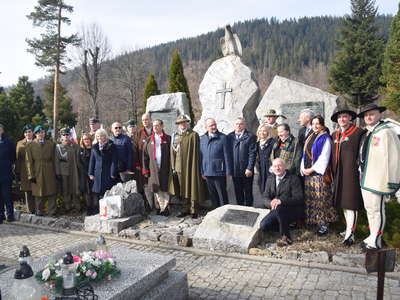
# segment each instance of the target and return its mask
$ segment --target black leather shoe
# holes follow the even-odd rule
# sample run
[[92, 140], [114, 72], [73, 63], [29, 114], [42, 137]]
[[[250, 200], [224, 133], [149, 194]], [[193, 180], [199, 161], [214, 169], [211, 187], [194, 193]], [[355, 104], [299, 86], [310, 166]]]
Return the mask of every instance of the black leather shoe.
[[193, 219], [197, 219], [198, 218], [198, 214], [194, 213], [195, 214], [191, 214], [191, 218]]
[[368, 245], [364, 243], [365, 246], [361, 249], [363, 253], [364, 252], [371, 251], [375, 251], [381, 249], [378, 247], [373, 247]]
[[163, 216], [167, 216], [165, 217], [169, 216], [170, 213], [168, 208], [167, 206], [163, 212], [161, 212], [162, 217]]
[[8, 221], [6, 222], [14, 222], [15, 220], [14, 216], [8, 216], [6, 220]]
[[347, 247], [351, 247], [354, 243], [354, 238], [352, 233], [348, 238], [343, 241], [342, 244]]
[[4, 219], [0, 218], [0, 224], [3, 224], [3, 220]]

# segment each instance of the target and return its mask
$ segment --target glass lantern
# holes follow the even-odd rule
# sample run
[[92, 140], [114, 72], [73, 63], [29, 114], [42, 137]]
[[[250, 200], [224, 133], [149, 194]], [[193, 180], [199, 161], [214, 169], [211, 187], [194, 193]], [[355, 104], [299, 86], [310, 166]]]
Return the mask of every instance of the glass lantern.
[[25, 261], [28, 265], [31, 265], [32, 261], [32, 260], [29, 249], [26, 245], [24, 245], [21, 250], [19, 254], [18, 261], [21, 262]]
[[63, 295], [69, 296], [70, 295], [75, 295], [76, 291], [76, 276], [75, 271], [76, 273], [73, 257], [71, 253], [72, 252], [67, 252], [65, 256], [63, 258], [63, 262], [61, 267], [62, 271], [63, 287]]
[[29, 264], [25, 261], [21, 261], [19, 267], [16, 271], [14, 275], [14, 281], [10, 293], [10, 299], [15, 300], [35, 300], [40, 299], [43, 295], [43, 291], [41, 287], [38, 283], [33, 276], [33, 271]]
[[106, 243], [106, 241], [103, 235], [99, 235], [99, 236], [96, 241], [96, 252], [97, 252], [101, 254], [110, 254], [109, 248], [108, 247]]

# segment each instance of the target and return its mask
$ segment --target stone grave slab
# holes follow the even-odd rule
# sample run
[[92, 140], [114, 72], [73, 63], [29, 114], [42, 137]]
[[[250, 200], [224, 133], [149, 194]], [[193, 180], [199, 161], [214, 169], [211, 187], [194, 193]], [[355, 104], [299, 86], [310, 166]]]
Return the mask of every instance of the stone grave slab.
[[144, 219], [144, 215], [139, 214], [128, 217], [121, 218], [105, 219], [99, 215], [89, 216], [85, 217], [84, 224], [84, 230], [88, 232], [95, 232], [113, 234], [118, 234], [119, 232], [140, 222]]
[[[121, 271], [120, 277], [107, 281], [92, 283], [95, 293], [99, 296], [99, 300], [150, 299], [187, 299], [188, 295], [188, 288], [187, 275], [184, 273], [170, 271], [176, 264], [175, 258], [142, 252], [135, 250], [122, 247], [111, 246], [110, 250], [116, 258], [118, 266]], [[34, 272], [41, 270], [49, 261], [53, 261], [61, 258], [67, 250], [75, 253], [95, 248], [95, 243], [87, 243], [71, 247], [47, 257], [43, 257], [33, 261], [32, 266]], [[9, 291], [12, 285], [12, 278], [15, 271], [16, 270], [12, 269], [0, 274], [0, 285], [4, 298], [7, 299]]]
[[236, 252], [247, 253], [250, 248], [254, 247], [258, 244], [260, 239], [259, 230], [259, 225], [262, 219], [269, 213], [269, 209], [264, 209], [235, 205], [225, 205], [208, 213], [204, 218], [202, 222], [197, 229], [193, 237], [193, 247], [213, 250], [217, 250], [227, 252]]
[[150, 113], [152, 120], [159, 119], [163, 120], [164, 124], [164, 130], [167, 134], [171, 135], [175, 131], [176, 127], [175, 122], [178, 115], [184, 114], [189, 116], [189, 103], [187, 97], [185, 93], [180, 92], [178, 93], [170, 93], [152, 96], [147, 99], [146, 113]]
[[288, 118], [286, 119], [279, 118], [277, 123], [289, 123], [292, 129], [292, 133], [297, 137], [299, 126], [297, 123], [300, 111], [305, 108], [309, 108], [322, 115], [325, 119], [325, 124], [332, 131], [334, 125], [330, 118], [339, 104], [338, 96], [329, 93], [320, 89], [283, 77], [276, 75], [264, 95], [256, 111], [257, 116], [260, 121], [263, 122], [265, 113], [268, 109], [272, 109], [276, 110], [278, 114], [282, 114]]

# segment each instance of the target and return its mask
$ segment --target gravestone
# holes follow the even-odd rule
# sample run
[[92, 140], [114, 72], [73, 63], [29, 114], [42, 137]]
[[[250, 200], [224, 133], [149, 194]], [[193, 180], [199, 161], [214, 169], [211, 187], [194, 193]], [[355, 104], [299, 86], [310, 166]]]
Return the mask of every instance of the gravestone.
[[262, 99], [256, 111], [257, 116], [259, 120], [263, 120], [265, 112], [269, 109], [275, 109], [279, 115], [281, 114], [288, 118], [284, 122], [289, 124], [292, 130], [293, 135], [297, 136], [300, 127], [297, 123], [301, 110], [308, 108], [312, 109], [317, 114], [321, 114], [325, 120], [325, 124], [330, 130], [334, 130], [334, 123], [329, 119], [338, 105], [338, 96], [329, 93], [317, 88], [292, 80], [279, 76], [275, 76]]
[[176, 129], [175, 121], [178, 115], [184, 114], [189, 116], [189, 105], [188, 100], [185, 93], [171, 93], [165, 94], [157, 95], [149, 97], [147, 101], [146, 112], [150, 114], [152, 120], [159, 119], [163, 120], [164, 126], [164, 130], [167, 134], [171, 135]]
[[226, 134], [234, 130], [234, 121], [239, 117], [243, 117], [247, 121], [248, 129], [254, 132], [258, 124], [255, 112], [260, 100], [260, 91], [254, 75], [249, 67], [243, 64], [241, 57], [241, 47], [240, 42], [236, 34], [232, 33], [230, 26], [225, 27], [225, 35], [221, 41], [221, 47], [224, 55], [225, 56], [213, 62], [205, 74], [203, 79], [199, 87], [199, 97], [202, 107], [202, 114], [194, 129], [201, 135], [205, 133], [205, 120], [210, 117], [216, 120], [219, 131]]
[[[172, 257], [143, 252], [119, 246], [111, 246], [110, 250], [116, 260], [117, 265], [121, 272], [120, 276], [116, 277], [111, 280], [106, 280], [91, 283], [96, 294], [99, 300], [151, 299], [169, 299], [184, 300], [188, 298], [188, 282], [186, 273], [171, 270], [176, 266], [176, 260]], [[47, 263], [54, 262], [63, 257], [68, 250], [73, 254], [78, 254], [84, 251], [96, 249], [96, 244], [92, 243], [86, 243], [70, 247], [46, 257], [35, 259], [31, 265], [34, 273], [43, 269]], [[5, 300], [9, 298], [9, 293], [12, 286], [15, 269], [11, 269], [0, 274], [0, 289]]]
[[193, 246], [196, 248], [203, 248], [211, 250], [217, 250], [227, 252], [236, 252], [247, 253], [249, 249], [256, 246], [260, 242], [259, 228], [260, 222], [269, 212], [270, 210], [236, 205], [225, 205], [215, 209], [206, 215], [193, 236]]

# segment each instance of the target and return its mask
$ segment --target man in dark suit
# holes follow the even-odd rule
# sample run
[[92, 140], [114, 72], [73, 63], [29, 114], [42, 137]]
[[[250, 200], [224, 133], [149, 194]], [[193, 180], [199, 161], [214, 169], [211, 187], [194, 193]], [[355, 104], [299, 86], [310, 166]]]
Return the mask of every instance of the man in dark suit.
[[314, 113], [311, 109], [305, 109], [300, 112], [298, 123], [302, 126], [299, 131], [298, 134], [298, 142], [301, 147], [302, 150], [303, 148], [306, 140], [309, 136], [313, 132], [311, 126], [311, 121], [315, 114]]
[[232, 176], [234, 187], [237, 204], [240, 205], [253, 206], [253, 198], [252, 187], [254, 175], [254, 168], [256, 157], [257, 148], [256, 143], [256, 136], [250, 132], [246, 130], [246, 124], [244, 118], [238, 118], [235, 122], [235, 130], [228, 135], [230, 145], [233, 150], [233, 172]]
[[16, 148], [14, 142], [10, 139], [4, 136], [4, 126], [0, 123], [0, 225], [5, 218], [4, 207], [6, 207], [7, 221], [11, 222], [14, 221], [14, 211], [12, 198], [11, 196], [13, 175], [12, 172], [13, 163], [14, 165], [16, 158]]
[[232, 175], [232, 155], [231, 153], [232, 149], [229, 145], [227, 136], [224, 134], [218, 131], [215, 119], [211, 118], [207, 118], [205, 122], [206, 124], [207, 133], [200, 137], [200, 169], [202, 177], [206, 180], [207, 186], [212, 203], [215, 208], [225, 204], [229, 204], [226, 187], [227, 183], [226, 177]]
[[298, 176], [287, 171], [283, 160], [279, 158], [273, 159], [272, 168], [273, 174], [267, 178], [266, 187], [264, 194], [266, 201], [266, 207], [272, 210], [264, 218], [260, 224], [260, 228], [263, 232], [279, 230], [281, 237], [277, 242], [278, 247], [287, 246], [292, 244], [289, 231], [289, 223], [295, 221], [303, 216], [304, 210], [304, 200], [301, 182]]

